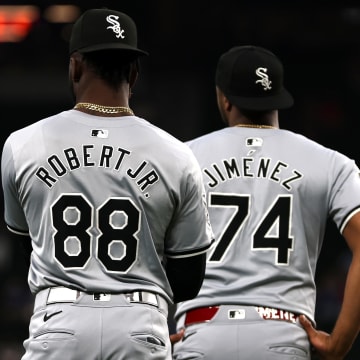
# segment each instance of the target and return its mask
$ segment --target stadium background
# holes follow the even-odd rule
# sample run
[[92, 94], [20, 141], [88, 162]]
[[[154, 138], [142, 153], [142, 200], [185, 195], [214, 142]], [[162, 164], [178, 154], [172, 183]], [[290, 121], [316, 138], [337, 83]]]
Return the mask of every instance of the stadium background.
[[[285, 66], [285, 84], [295, 98], [295, 107], [280, 112], [280, 124], [282, 128], [297, 131], [325, 145], [343, 152], [360, 164], [359, 136], [355, 130], [359, 122], [358, 105], [360, 101], [360, 5], [326, 1], [301, 2], [224, 0], [217, 2], [179, 0], [75, 1], [15, 1], [0, 1], [0, 92], [1, 146], [10, 132], [45, 117], [73, 106], [68, 87], [68, 40], [72, 21], [83, 11], [89, 8], [106, 6], [128, 13], [138, 24], [139, 47], [149, 52], [150, 56], [142, 59], [140, 79], [134, 90], [131, 105], [136, 114], [163, 128], [183, 141], [223, 127], [216, 107], [214, 76], [218, 56], [232, 46], [250, 44], [267, 47], [280, 57]], [[28, 335], [28, 321], [32, 311], [32, 299], [26, 283], [26, 270], [15, 244], [9, 243], [2, 216], [0, 218], [0, 360], [19, 360], [22, 352], [22, 342]], [[339, 310], [350, 254], [333, 224], [330, 222], [317, 273], [318, 292], [317, 315], [318, 326], [330, 331]], [[347, 359], [358, 359], [360, 354], [359, 338]], [[27, 15], [9, 6], [32, 5]], [[3, 208], [1, 195], [0, 213]], [[60, 4], [67, 7], [52, 7]]]

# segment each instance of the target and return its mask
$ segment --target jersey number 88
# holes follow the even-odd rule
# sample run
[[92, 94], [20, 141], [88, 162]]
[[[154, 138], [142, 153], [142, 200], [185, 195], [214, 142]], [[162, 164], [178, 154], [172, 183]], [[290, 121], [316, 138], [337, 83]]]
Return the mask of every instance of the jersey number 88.
[[[95, 221], [96, 225], [96, 231], [101, 234], [97, 237], [96, 256], [106, 270], [112, 272], [126, 272], [136, 261], [138, 241], [136, 234], [139, 230], [140, 226], [140, 212], [128, 198], [110, 198], [101, 206], [97, 209]], [[52, 223], [55, 230], [54, 238], [55, 257], [64, 268], [80, 268], [84, 267], [91, 257], [91, 248], [92, 236], [89, 230], [93, 228], [93, 216], [94, 210], [92, 205], [81, 194], [63, 194], [57, 200], [52, 207]], [[124, 249], [123, 254], [120, 258], [112, 256], [110, 248], [116, 242], [121, 242]], [[78, 243], [78, 252], [72, 253], [67, 250], [68, 241], [74, 241]], [[122, 214], [125, 222], [120, 226], [115, 224], [113, 217], [117, 214]], [[68, 215], [69, 211], [75, 214], [70, 221]]]

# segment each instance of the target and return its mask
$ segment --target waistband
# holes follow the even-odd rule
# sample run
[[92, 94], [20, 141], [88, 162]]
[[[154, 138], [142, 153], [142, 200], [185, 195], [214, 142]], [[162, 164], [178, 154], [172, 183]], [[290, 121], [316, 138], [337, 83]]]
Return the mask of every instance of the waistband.
[[292, 312], [280, 309], [260, 306], [225, 305], [212, 306], [196, 308], [186, 312], [184, 320], [184, 326], [186, 327], [194, 324], [208, 322], [212, 320], [219, 311], [224, 309], [226, 312], [226, 318], [230, 320], [257, 320], [261, 319], [266, 320], [278, 320], [293, 323], [297, 323], [299, 315]]
[[63, 287], [53, 287], [42, 290], [36, 294], [34, 310], [47, 305], [58, 303], [73, 303], [83, 296], [87, 296], [91, 298], [93, 302], [98, 304], [103, 303], [104, 305], [113, 301], [117, 298], [125, 299], [130, 303], [137, 303], [151, 305], [158, 308], [161, 311], [167, 313], [168, 311], [168, 303], [161, 295], [147, 291], [137, 291], [125, 293], [85, 292]]

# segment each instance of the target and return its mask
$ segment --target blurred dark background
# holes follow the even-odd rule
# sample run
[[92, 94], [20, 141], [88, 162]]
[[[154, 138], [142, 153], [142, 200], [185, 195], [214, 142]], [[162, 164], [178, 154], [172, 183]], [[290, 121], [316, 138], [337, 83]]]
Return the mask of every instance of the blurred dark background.
[[[150, 56], [142, 59], [140, 77], [131, 100], [131, 106], [136, 114], [163, 128], [183, 141], [223, 127], [216, 105], [214, 82], [215, 67], [219, 56], [234, 45], [252, 44], [267, 47], [280, 57], [285, 66], [285, 84], [296, 100], [293, 108], [280, 112], [280, 127], [301, 133], [325, 145], [344, 153], [360, 164], [359, 140], [357, 136], [360, 72], [360, 4], [324, 1], [302, 2], [222, 0], [213, 4], [203, 1], [136, 0], [120, 1], [0, 1], [0, 92], [1, 146], [10, 132], [38, 120], [74, 106], [68, 88], [68, 41], [72, 23], [86, 8], [107, 7], [123, 11], [134, 19], [138, 27], [139, 47], [149, 52]], [[22, 354], [22, 341], [28, 336], [28, 322], [32, 312], [32, 299], [27, 286], [25, 268], [15, 244], [9, 243], [2, 216], [0, 218], [0, 360], [19, 360]], [[318, 296], [316, 317], [319, 327], [330, 332], [339, 311], [350, 254], [335, 226], [330, 222], [317, 272]], [[346, 359], [360, 359], [360, 338]], [[8, 9], [10, 5], [31, 5], [25, 15], [16, 8]]]

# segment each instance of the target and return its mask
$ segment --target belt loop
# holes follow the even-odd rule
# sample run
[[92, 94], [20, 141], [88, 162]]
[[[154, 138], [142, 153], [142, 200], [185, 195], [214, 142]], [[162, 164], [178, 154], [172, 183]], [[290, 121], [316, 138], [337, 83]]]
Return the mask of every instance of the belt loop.
[[50, 288], [40, 290], [35, 296], [34, 305], [34, 311], [36, 311], [41, 308], [45, 308], [46, 304], [47, 304], [47, 300], [50, 289]]

